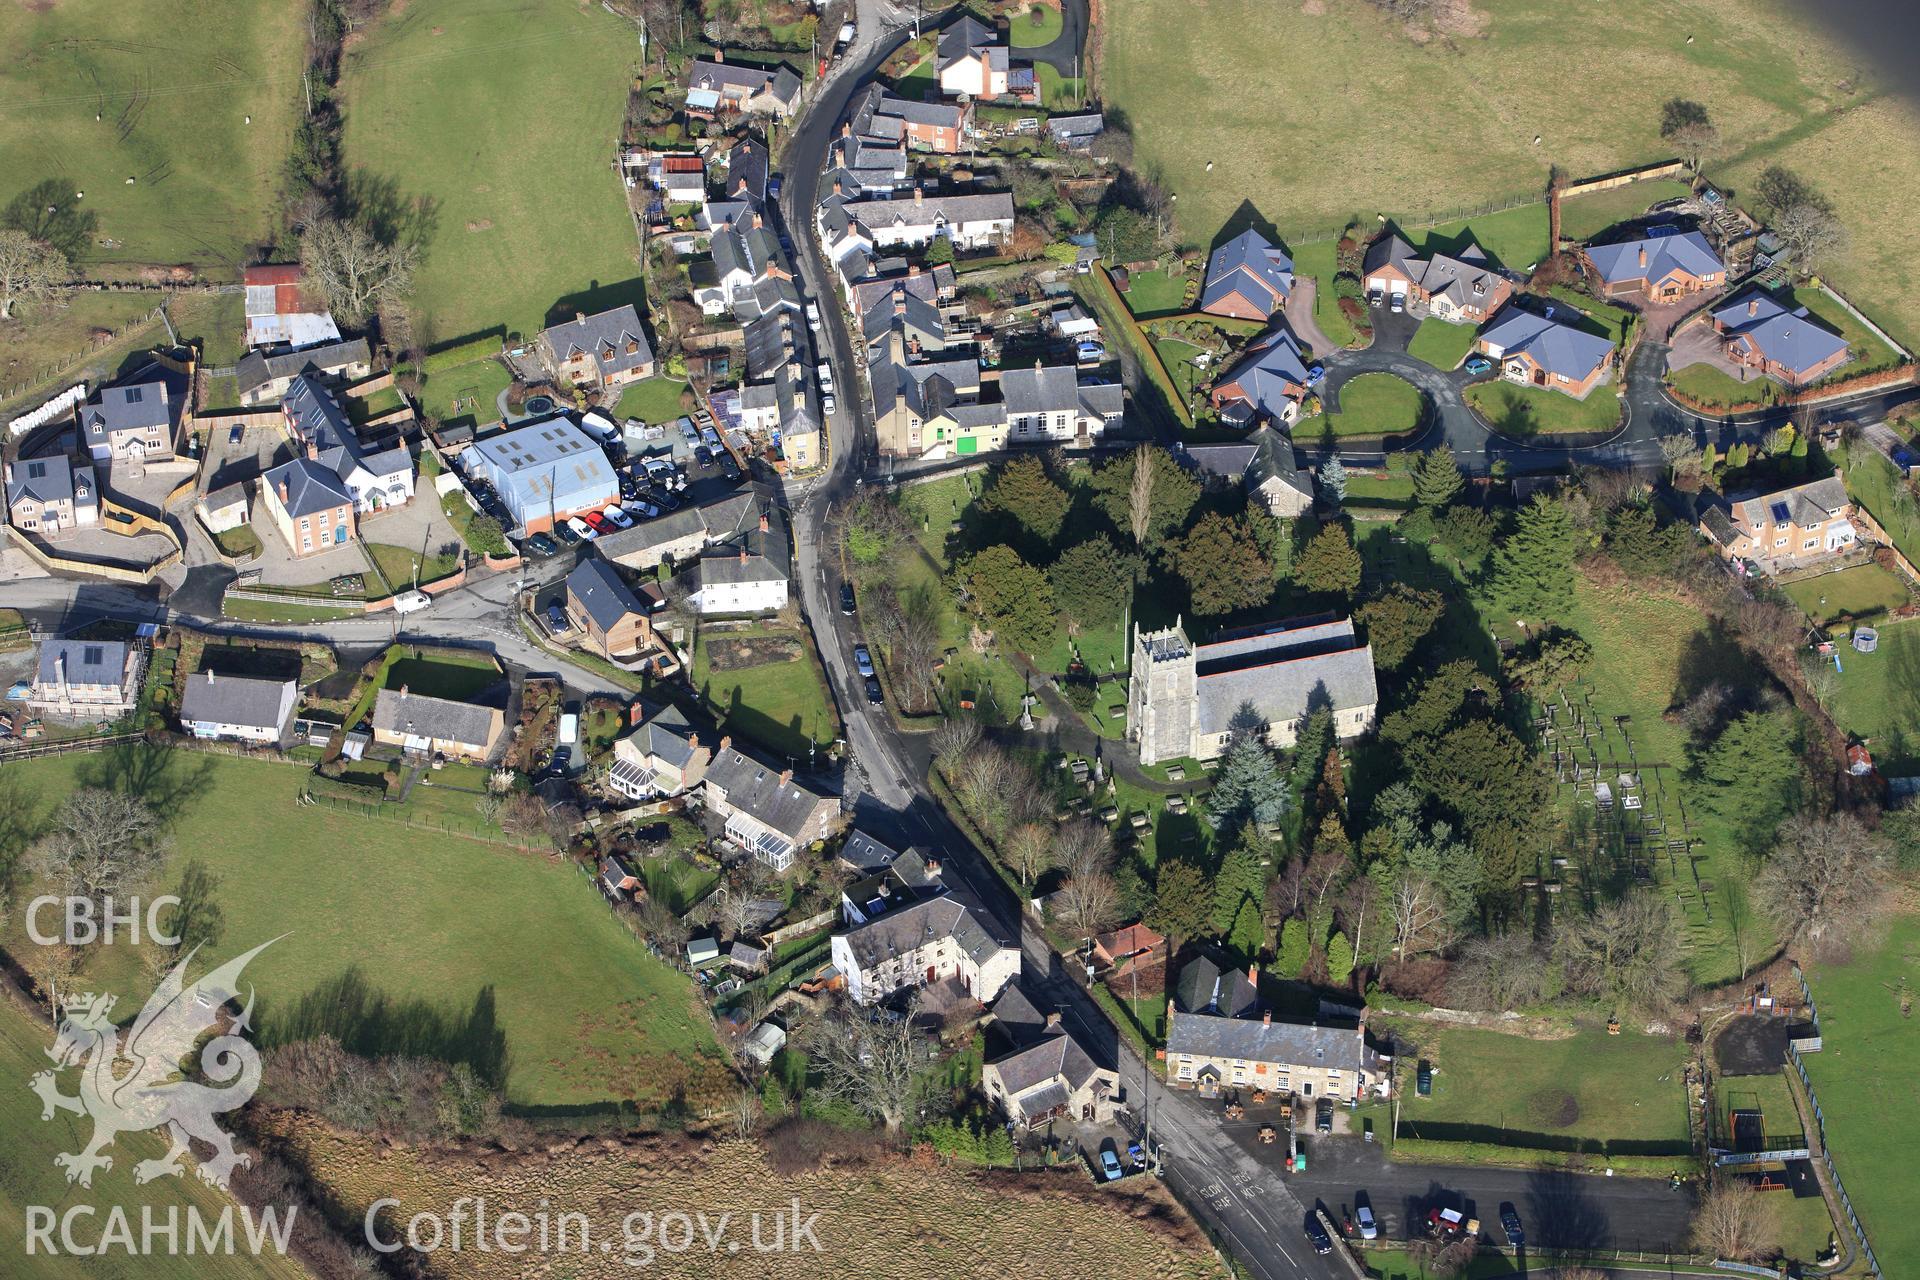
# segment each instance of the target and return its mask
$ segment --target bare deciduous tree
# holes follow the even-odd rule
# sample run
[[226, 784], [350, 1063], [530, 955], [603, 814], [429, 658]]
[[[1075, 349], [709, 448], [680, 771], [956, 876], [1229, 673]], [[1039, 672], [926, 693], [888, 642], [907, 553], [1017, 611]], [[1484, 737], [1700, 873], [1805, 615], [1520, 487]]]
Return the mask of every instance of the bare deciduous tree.
[[1439, 885], [1429, 877], [1410, 868], [1403, 868], [1394, 874], [1387, 887], [1386, 905], [1392, 929], [1397, 960], [1404, 963], [1409, 953], [1416, 954], [1437, 949], [1446, 944], [1448, 931], [1445, 896]]
[[348, 324], [359, 325], [381, 307], [410, 293], [418, 250], [408, 242], [385, 243], [360, 223], [323, 219], [310, 225], [301, 240], [301, 262], [309, 281], [324, 295], [337, 318]]
[[932, 733], [931, 742], [935, 760], [943, 772], [951, 776], [980, 743], [983, 735], [979, 721], [971, 715], [962, 715], [946, 718]]
[[1773, 219], [1773, 229], [1781, 243], [1788, 251], [1796, 267], [1802, 272], [1811, 273], [1822, 260], [1837, 252], [1845, 244], [1845, 229], [1833, 212], [1823, 204], [1811, 201], [1801, 201], [1784, 207]]
[[86, 787], [72, 792], [56, 812], [35, 856], [37, 870], [67, 894], [96, 900], [144, 882], [164, 864], [167, 847], [162, 819], [138, 797], [100, 788]]
[[1696, 1247], [1723, 1260], [1748, 1262], [1773, 1255], [1777, 1248], [1778, 1230], [1773, 1211], [1764, 1194], [1749, 1184], [1728, 1178], [1715, 1178], [1701, 1199], [1693, 1221], [1693, 1240]]
[[45, 945], [30, 944], [21, 959], [23, 966], [42, 999], [46, 1001], [50, 1016], [58, 1016], [58, 1003], [68, 992], [68, 983], [80, 969], [80, 953], [77, 948], [61, 943]]
[[1118, 908], [1118, 891], [1113, 875], [1114, 852], [1111, 833], [1102, 825], [1083, 819], [1062, 825], [1054, 839], [1055, 863], [1064, 870], [1066, 878], [1059, 892], [1063, 913], [1071, 925], [1084, 934], [1091, 934], [1112, 923]]
[[1056, 864], [1052, 833], [1044, 825], [1034, 822], [1024, 822], [1012, 829], [1004, 843], [1006, 857], [1025, 890], [1030, 890], [1038, 879]]
[[914, 1055], [916, 999], [901, 1018], [843, 1001], [813, 1027], [806, 1039], [812, 1065], [820, 1072], [820, 1089], [829, 1096], [848, 1103], [864, 1114], [882, 1122], [890, 1132], [899, 1133], [922, 1092]]
[[1470, 1008], [1500, 1011], [1519, 1009], [1541, 1002], [1552, 994], [1551, 972], [1545, 956], [1524, 931], [1516, 930], [1475, 939], [1466, 945], [1451, 969], [1448, 987], [1450, 1001]]
[[13, 319], [13, 307], [18, 301], [55, 296], [71, 277], [71, 269], [67, 257], [51, 245], [36, 239], [20, 229], [0, 229], [0, 319]]
[[1757, 878], [1758, 897], [1784, 937], [1803, 942], [1817, 951], [1848, 942], [1871, 924], [1880, 905], [1889, 852], [1885, 841], [1849, 812], [1827, 816], [1797, 815], [1783, 824], [1778, 843]]
[[1691, 433], [1677, 432], [1660, 437], [1659, 445], [1664, 459], [1675, 476], [1696, 469], [1700, 460], [1700, 448]]
[[1632, 1009], [1660, 1008], [1683, 996], [1689, 988], [1683, 927], [1668, 901], [1651, 893], [1637, 893], [1601, 907], [1588, 916], [1572, 922], [1555, 937], [1555, 948], [1568, 990], [1582, 996], [1611, 998]]

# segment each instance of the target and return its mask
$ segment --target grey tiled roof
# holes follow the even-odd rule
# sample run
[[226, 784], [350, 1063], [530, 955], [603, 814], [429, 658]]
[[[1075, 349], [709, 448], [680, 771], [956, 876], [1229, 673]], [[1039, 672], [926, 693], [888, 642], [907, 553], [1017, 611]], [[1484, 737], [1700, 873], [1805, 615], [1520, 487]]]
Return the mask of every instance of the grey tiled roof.
[[151, 382], [107, 387], [100, 390], [93, 401], [81, 408], [81, 426], [88, 444], [106, 444], [112, 435], [125, 431], [168, 426], [171, 422], [168, 384], [156, 379]]
[[281, 502], [289, 516], [295, 518], [312, 515], [317, 512], [352, 505], [352, 496], [336, 473], [320, 462], [300, 457], [272, 469], [265, 474], [262, 481], [278, 495], [283, 485], [287, 493]]
[[1789, 309], [1773, 296], [1758, 289], [1749, 289], [1712, 312], [1714, 321], [1733, 334], [1746, 338], [1764, 358], [1797, 373], [1813, 368], [1836, 353], [1848, 350], [1848, 340], [1827, 328], [1803, 306]]
[[1649, 237], [1587, 247], [1586, 254], [1603, 280], [1611, 284], [1643, 279], [1654, 286], [1678, 271], [1698, 277], [1724, 272], [1724, 264], [1705, 236], [1696, 229], [1679, 234]]
[[1362, 1031], [1353, 1027], [1333, 1027], [1176, 1012], [1170, 1018], [1166, 1052], [1201, 1057], [1265, 1062], [1358, 1073], [1368, 1064]]
[[47, 641], [41, 647], [36, 681], [43, 685], [56, 684], [60, 676], [60, 658], [65, 658], [67, 681], [71, 684], [92, 684], [119, 685], [127, 661], [128, 645], [117, 641], [87, 641], [64, 639]]
[[910, 195], [897, 198], [871, 199], [849, 203], [846, 207], [850, 216], [869, 229], [888, 226], [929, 227], [942, 220], [948, 225], [997, 221], [1011, 222], [1014, 217], [1013, 199], [1010, 192], [972, 194], [924, 195], [917, 201]]
[[551, 326], [543, 331], [542, 337], [557, 359], [565, 360], [577, 352], [591, 355], [602, 376], [627, 372], [653, 363], [653, 353], [635, 308], [630, 303], [595, 314]]
[[[64, 454], [42, 457], [16, 460], [11, 466], [5, 492], [8, 507], [28, 497], [44, 505], [73, 499], [76, 509], [97, 506], [97, 494], [94, 488], [92, 465], [84, 463], [75, 463]], [[86, 496], [77, 496], [82, 488]]]
[[1062, 412], [1074, 410], [1078, 405], [1078, 374], [1073, 366], [1042, 366], [1033, 368], [1017, 368], [1004, 370], [1001, 379], [1002, 394], [1009, 418], [1017, 414]]
[[220, 676], [204, 671], [189, 677], [180, 704], [180, 720], [187, 724], [199, 723], [279, 730], [292, 711], [296, 692], [295, 682], [291, 680], [278, 681], [234, 676]]
[[949, 895], [942, 895], [923, 899], [895, 910], [848, 931], [844, 936], [856, 960], [869, 967], [938, 939], [951, 937], [966, 956], [979, 965], [1008, 946], [997, 940], [974, 910]]
[[1843, 480], [1836, 475], [1785, 490], [1768, 493], [1752, 491], [1732, 495], [1728, 502], [1746, 504], [1750, 515], [1756, 512], [1771, 514], [1772, 507], [1784, 505], [1793, 524], [1802, 527], [1809, 527], [1823, 523], [1843, 511], [1850, 504]]
[[423, 737], [469, 746], [486, 746], [493, 729], [495, 710], [467, 703], [384, 688], [377, 695], [372, 722], [377, 731]]
[[1549, 303], [1539, 312], [1513, 303], [1504, 308], [1479, 335], [1482, 341], [1502, 347], [1503, 357], [1524, 353], [1545, 371], [1578, 381], [1587, 378], [1610, 355], [1614, 345], [1607, 339], [1575, 326], [1585, 315], [1563, 303]]
[[1287, 255], [1255, 231], [1250, 229], [1217, 248], [1210, 257], [1200, 303], [1203, 309], [1237, 293], [1270, 312], [1284, 301], [1291, 287], [1293, 263]]
[[1189, 961], [1181, 970], [1176, 983], [1175, 998], [1176, 1008], [1191, 1013], [1213, 1011], [1229, 1017], [1246, 1017], [1259, 1007], [1257, 988], [1246, 972], [1238, 969], [1224, 970], [1209, 958], [1202, 956]]
[[238, 387], [242, 393], [251, 392], [271, 382], [310, 372], [328, 374], [353, 365], [370, 363], [369, 347], [365, 337], [300, 350], [272, 353], [256, 349], [242, 357], [236, 367]]
[[823, 802], [829, 799], [791, 780], [782, 783], [780, 769], [762, 763], [730, 746], [716, 752], [705, 776], [706, 784], [723, 792], [728, 805], [747, 814], [765, 826], [798, 843], [807, 823]]
[[1376, 706], [1378, 693], [1370, 646], [1354, 646], [1350, 619], [1331, 623], [1281, 624], [1271, 630], [1197, 648], [1198, 730], [1208, 736], [1226, 732], [1239, 707], [1248, 703], [1268, 724], [1294, 721], [1319, 705], [1338, 711]]
[[644, 615], [646, 611], [614, 570], [603, 560], [594, 555], [582, 560], [567, 576], [566, 585], [568, 592], [601, 630], [610, 630], [631, 614]]
[[1282, 323], [1276, 325], [1248, 346], [1242, 356], [1217, 381], [1222, 386], [1237, 384], [1245, 401], [1260, 413], [1275, 417], [1280, 416], [1290, 401], [1304, 392], [1307, 382], [1307, 369], [1297, 337]]

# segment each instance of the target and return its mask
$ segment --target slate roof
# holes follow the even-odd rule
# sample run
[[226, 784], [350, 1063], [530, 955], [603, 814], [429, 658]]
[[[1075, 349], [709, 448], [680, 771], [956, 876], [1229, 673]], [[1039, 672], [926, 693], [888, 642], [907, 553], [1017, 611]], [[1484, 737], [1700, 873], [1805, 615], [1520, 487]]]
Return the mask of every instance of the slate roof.
[[723, 792], [728, 806], [745, 813], [763, 825], [797, 843], [804, 832], [807, 823], [822, 802], [830, 799], [790, 780], [782, 783], [780, 769], [760, 762], [729, 746], [716, 752], [705, 776], [706, 784]]
[[748, 137], [740, 140], [727, 152], [726, 194], [731, 198], [743, 198], [757, 205], [764, 202], [769, 171], [769, 156], [765, 144], [756, 138]]
[[1270, 724], [1290, 722], [1323, 705], [1337, 711], [1376, 706], [1378, 693], [1370, 645], [1356, 645], [1351, 620], [1333, 622], [1293, 620], [1197, 648], [1196, 690], [1200, 733], [1211, 736], [1226, 732], [1236, 712], [1247, 703]]
[[960, 19], [943, 30], [938, 38], [937, 53], [941, 68], [964, 57], [974, 49], [992, 46], [998, 42], [996, 32], [970, 14], [963, 14]]
[[610, 630], [631, 614], [645, 615], [646, 611], [611, 566], [595, 555], [584, 558], [566, 577], [566, 588], [594, 624], [604, 631]]
[[286, 352], [249, 351], [236, 364], [236, 378], [241, 394], [250, 393], [272, 382], [308, 372], [327, 374], [357, 364], [370, 364], [369, 345], [364, 337], [351, 340]]
[[872, 966], [941, 938], [952, 938], [964, 954], [978, 965], [1005, 948], [972, 909], [949, 895], [940, 895], [909, 904], [847, 931], [844, 937], [854, 957], [864, 966]]
[[1053, 115], [1046, 122], [1046, 127], [1056, 141], [1068, 144], [1089, 141], [1104, 131], [1104, 119], [1102, 114], [1097, 112], [1069, 115]]
[[1238, 1018], [1250, 1016], [1258, 1010], [1259, 1000], [1256, 985], [1246, 972], [1238, 969], [1224, 970], [1211, 959], [1203, 956], [1189, 961], [1180, 971], [1175, 990], [1175, 1008], [1189, 1013], [1214, 1012], [1224, 1016]]
[[36, 682], [48, 686], [57, 685], [59, 678], [58, 662], [65, 656], [67, 682], [73, 684], [120, 685], [125, 669], [129, 647], [122, 641], [47, 640], [41, 647]]
[[1250, 228], [1216, 249], [1209, 259], [1206, 279], [1199, 302], [1201, 310], [1237, 294], [1270, 313], [1284, 302], [1291, 288], [1293, 264], [1289, 256]]
[[1084, 1087], [1097, 1074], [1098, 1066], [1075, 1037], [1063, 1029], [1057, 1028], [1030, 1045], [1007, 1054], [993, 1062], [1011, 1104], [1023, 1117], [1042, 1114], [1066, 1103], [1072, 1093]]
[[1359, 1073], [1368, 1063], [1362, 1031], [1354, 1027], [1336, 1027], [1176, 1012], [1170, 1018], [1166, 1052], [1206, 1058], [1235, 1059]]
[[999, 1028], [1009, 1043], [1017, 1048], [1028, 1047], [1045, 1034], [1047, 1027], [1047, 1016], [1028, 994], [1018, 979], [1009, 983], [991, 1007], [994, 1025]]
[[900, 856], [898, 852], [866, 831], [856, 830], [850, 834], [837, 855], [840, 859], [863, 873], [871, 874], [885, 870]]
[[352, 505], [353, 497], [337, 474], [321, 463], [302, 456], [267, 471], [262, 481], [278, 496], [284, 485], [285, 495], [280, 501], [288, 516], [296, 519], [322, 511]]
[[[1746, 339], [1764, 358], [1798, 374], [1808, 370], [1850, 346], [1845, 338], [1827, 328], [1803, 306], [1790, 309], [1772, 295], [1754, 287], [1712, 311], [1713, 320], [1731, 334]], [[1749, 304], [1757, 304], [1750, 316]]]
[[1078, 372], [1073, 366], [1038, 366], [1031, 368], [1015, 368], [1004, 370], [1001, 379], [1002, 396], [1009, 417], [1019, 414], [1040, 414], [1069, 411], [1078, 408]]
[[293, 708], [298, 688], [293, 680], [273, 680], [233, 676], [218, 676], [204, 670], [189, 677], [181, 701], [179, 714], [181, 722], [280, 730]]
[[1245, 401], [1259, 413], [1278, 418], [1291, 401], [1306, 389], [1307, 370], [1301, 347], [1295, 335], [1282, 323], [1270, 329], [1247, 347], [1241, 357], [1217, 382], [1222, 387], [1237, 384]]
[[1363, 257], [1363, 275], [1371, 274], [1390, 266], [1396, 268], [1413, 279], [1419, 279], [1420, 265], [1419, 260], [1410, 243], [1396, 233], [1389, 233], [1374, 240], [1369, 244]]
[[668, 703], [646, 719], [630, 736], [645, 755], [660, 758], [683, 770], [691, 761], [696, 748], [693, 743], [694, 732], [688, 720], [676, 707]]
[[1751, 491], [1733, 495], [1728, 500], [1730, 504], [1746, 506], [1749, 519], [1756, 513], [1764, 514], [1771, 520], [1774, 507], [1784, 506], [1792, 523], [1800, 527], [1809, 527], [1823, 523], [1846, 509], [1850, 502], [1842, 479], [1836, 475], [1784, 490], [1767, 493]]
[[1484, 308], [1506, 281], [1487, 261], [1477, 246], [1469, 245], [1460, 258], [1438, 253], [1424, 264], [1419, 277], [1420, 283], [1430, 296], [1447, 298], [1458, 307], [1471, 306]]
[[1310, 499], [1315, 495], [1311, 478], [1298, 467], [1292, 438], [1276, 430], [1270, 424], [1261, 428], [1249, 439], [1256, 445], [1256, 454], [1247, 473], [1248, 487], [1258, 489], [1276, 480]]
[[126, 431], [170, 426], [169, 386], [163, 381], [156, 381], [102, 388], [81, 410], [81, 428], [88, 445], [106, 445], [113, 435]]
[[689, 67], [688, 84], [691, 90], [707, 89], [716, 92], [730, 87], [751, 96], [765, 93], [779, 104], [783, 111], [791, 111], [801, 87], [801, 81], [794, 71], [783, 64], [772, 68], [747, 64], [698, 59]]
[[296, 434], [313, 445], [317, 461], [345, 482], [358, 467], [379, 478], [401, 474], [412, 475], [412, 457], [404, 444], [362, 456], [357, 432], [333, 392], [314, 378], [304, 373], [296, 375], [283, 398], [282, 408]]
[[384, 688], [377, 694], [372, 721], [376, 730], [395, 734], [416, 736], [468, 746], [489, 747], [496, 710], [467, 703]]
[[1260, 445], [1243, 442], [1227, 444], [1187, 446], [1183, 451], [1186, 461], [1201, 475], [1226, 479], [1238, 483], [1245, 477], [1248, 469], [1260, 451]]
[[1482, 329], [1479, 340], [1502, 348], [1502, 358], [1524, 353], [1549, 374], [1563, 375], [1575, 381], [1584, 380], [1607, 359], [1613, 348], [1610, 340], [1574, 326], [1583, 316], [1576, 310], [1550, 302], [1541, 313], [1512, 302]]
[[[9, 508], [21, 500], [30, 498], [44, 505], [73, 500], [76, 510], [97, 506], [98, 499], [91, 464], [74, 462], [63, 453], [50, 456], [16, 460], [11, 466], [6, 487], [6, 500]], [[86, 496], [78, 496], [81, 489]]]
[[652, 363], [653, 353], [635, 308], [629, 303], [599, 313], [548, 327], [541, 336], [558, 360], [566, 360], [576, 352], [591, 354], [602, 376], [625, 373]]
[[848, 215], [870, 230], [882, 227], [929, 227], [942, 223], [953, 225], [997, 221], [1011, 222], [1015, 216], [1011, 192], [970, 194], [924, 195], [917, 201], [911, 195], [851, 202], [846, 206]]
[[[1679, 234], [1649, 237], [1586, 247], [1586, 253], [1601, 278], [1610, 285], [1642, 280], [1654, 287], [1677, 272], [1697, 277], [1724, 272], [1724, 263], [1703, 234], [1695, 229]], [[1646, 264], [1641, 266], [1640, 255], [1645, 251]]]

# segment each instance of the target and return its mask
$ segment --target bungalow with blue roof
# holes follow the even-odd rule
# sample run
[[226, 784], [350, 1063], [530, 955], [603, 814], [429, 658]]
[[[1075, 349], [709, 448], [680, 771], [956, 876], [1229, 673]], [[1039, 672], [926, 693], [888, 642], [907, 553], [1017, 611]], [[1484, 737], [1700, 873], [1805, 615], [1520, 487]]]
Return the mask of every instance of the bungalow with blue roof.
[[1477, 337], [1474, 349], [1499, 363], [1504, 377], [1513, 382], [1551, 389], [1582, 399], [1605, 378], [1614, 360], [1614, 346], [1608, 339], [1575, 326], [1584, 315], [1564, 303], [1549, 303], [1538, 312], [1514, 302], [1504, 309]]
[[1792, 388], [1804, 387], [1828, 375], [1851, 357], [1848, 340], [1819, 323], [1804, 306], [1790, 308], [1771, 295], [1756, 287], [1711, 312], [1714, 329], [1724, 339], [1724, 353], [1733, 363], [1756, 370]]
[[1211, 404], [1224, 420], [1236, 426], [1249, 426], [1262, 419], [1291, 424], [1298, 415], [1299, 405], [1308, 392], [1309, 382], [1304, 354], [1297, 338], [1284, 324], [1279, 324], [1250, 344], [1240, 359], [1218, 379], [1208, 394]]
[[1696, 230], [1677, 234], [1657, 235], [1605, 245], [1590, 245], [1583, 252], [1590, 272], [1601, 281], [1607, 297], [1637, 296], [1653, 302], [1669, 301], [1726, 284], [1726, 266], [1705, 236]]
[[1199, 308], [1202, 312], [1240, 319], [1265, 320], [1284, 305], [1293, 283], [1293, 262], [1289, 256], [1251, 228], [1217, 248], [1210, 257]]

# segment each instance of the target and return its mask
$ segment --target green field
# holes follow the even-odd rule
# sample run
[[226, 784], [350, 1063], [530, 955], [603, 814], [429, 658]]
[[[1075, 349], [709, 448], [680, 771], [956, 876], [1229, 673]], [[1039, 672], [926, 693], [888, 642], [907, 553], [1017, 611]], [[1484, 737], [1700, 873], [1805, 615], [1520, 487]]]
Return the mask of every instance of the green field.
[[1338, 411], [1325, 414], [1321, 421], [1306, 421], [1297, 428], [1297, 434], [1310, 439], [1329, 434], [1335, 437], [1395, 435], [1411, 431], [1421, 424], [1424, 398], [1419, 390], [1399, 377], [1386, 373], [1366, 373], [1342, 385], [1337, 391]]
[[1641, 217], [1652, 204], [1688, 195], [1690, 188], [1685, 182], [1668, 179], [1653, 179], [1563, 199], [1561, 205], [1561, 230], [1563, 237], [1581, 241], [1590, 240], [1616, 223]]
[[1814, 621], [1823, 625], [1844, 616], [1863, 620], [1908, 603], [1909, 595], [1905, 583], [1895, 574], [1874, 564], [1865, 564], [1843, 571], [1800, 580], [1785, 586], [1784, 591]]
[[615, 410], [617, 418], [636, 417], [650, 424], [669, 422], [683, 415], [680, 396], [686, 389], [687, 383], [660, 375], [634, 384], [624, 390]]
[[1711, 364], [1701, 363], [1686, 366], [1668, 373], [1666, 380], [1672, 388], [1696, 401], [1713, 408], [1729, 409], [1760, 404], [1767, 383], [1761, 378], [1743, 382]]
[[1409, 354], [1439, 369], [1450, 370], [1456, 368], [1471, 350], [1477, 334], [1477, 327], [1470, 324], [1453, 324], [1435, 317], [1430, 316], [1422, 321], [1408, 347]]
[[[13, 320], [0, 321], [0, 388], [9, 388], [41, 373], [84, 358], [94, 351], [93, 335], [96, 330], [119, 330], [136, 324], [155, 308], [156, 297], [143, 293], [79, 292], [58, 303], [20, 304]], [[164, 334], [157, 319], [150, 326], [157, 339]]]
[[499, 397], [513, 384], [512, 375], [498, 358], [485, 358], [431, 373], [424, 377], [420, 400], [425, 412], [447, 426], [460, 425], [479, 426], [502, 420]]
[[8, 50], [0, 75], [0, 205], [43, 182], [57, 182], [63, 199], [84, 193], [74, 207], [97, 216], [97, 228], [79, 247], [82, 261], [107, 264], [192, 263], [230, 278], [278, 228], [281, 180], [296, 120], [307, 24], [302, 6], [245, 1], [70, 0], [56, 4], [16, 4], [0, 8], [0, 46]]
[[1901, 1168], [1920, 1136], [1920, 1078], [1910, 1069], [1920, 1051], [1920, 1025], [1902, 1013], [1900, 992], [1920, 984], [1920, 917], [1909, 914], [1896, 918], [1881, 943], [1858, 952], [1851, 964], [1817, 967], [1807, 976], [1819, 1011], [1824, 1050], [1804, 1059], [1825, 1118], [1825, 1134], [1839, 1173], [1886, 1275], [1906, 1275], [1908, 1267], [1920, 1267], [1920, 1215], [1914, 1214], [1908, 1181], [1886, 1173]]
[[776, 636], [801, 639], [790, 627], [739, 628], [721, 632], [701, 631], [695, 641], [692, 677], [695, 689], [726, 732], [758, 744], [776, 755], [805, 764], [811, 747], [828, 748], [841, 729], [826, 688], [824, 675], [809, 649], [791, 661], [713, 671], [708, 656], [708, 642], [725, 637]]
[[[293, 1280], [308, 1275], [303, 1267], [269, 1250], [258, 1258], [244, 1252], [185, 1255], [186, 1212], [196, 1211], [209, 1226], [234, 1202], [191, 1173], [137, 1185], [133, 1174], [136, 1162], [161, 1156], [166, 1145], [156, 1133], [121, 1134], [110, 1149], [112, 1169], [97, 1174], [90, 1190], [71, 1186], [54, 1162], [55, 1155], [81, 1151], [94, 1129], [91, 1119], [64, 1111], [43, 1123], [40, 1099], [25, 1086], [29, 1078], [50, 1065], [44, 1051], [54, 1038], [52, 1029], [34, 1020], [10, 1001], [0, 1001], [0, 1069], [16, 1087], [7, 1088], [0, 1104], [0, 1127], [8, 1136], [0, 1148], [0, 1224], [12, 1262], [7, 1274], [43, 1280], [258, 1280], [270, 1277]], [[30, 1264], [19, 1260], [26, 1247], [26, 1206], [49, 1206], [57, 1216], [76, 1206], [98, 1206], [96, 1215], [75, 1217], [75, 1243], [99, 1241], [110, 1205], [124, 1209], [137, 1231], [143, 1207], [162, 1223], [171, 1209], [181, 1212], [181, 1255], [132, 1256], [116, 1247], [103, 1256], [82, 1258], [62, 1250], [36, 1251]], [[63, 1071], [59, 1087], [67, 1096], [75, 1093], [79, 1071]], [[121, 1000], [136, 1013], [147, 991], [128, 989]], [[233, 1221], [235, 1238], [244, 1238], [243, 1220], [236, 1206]]]
[[1086, 80], [1063, 75], [1050, 64], [1042, 62], [1035, 65], [1036, 81], [1041, 94], [1043, 106], [1050, 111], [1079, 111], [1088, 105]]
[[425, 196], [437, 203], [415, 294], [429, 344], [448, 341], [498, 325], [525, 339], [554, 319], [644, 299], [637, 271], [635, 234], [620, 184], [607, 167], [620, 127], [638, 48], [632, 26], [598, 9], [545, 0], [416, 0], [373, 23], [348, 55], [343, 72], [346, 164], [410, 197]]
[[1008, 42], [1013, 48], [1038, 48], [1050, 44], [1062, 34], [1063, 18], [1061, 9], [1053, 5], [1035, 3], [1024, 11], [1016, 11], [1009, 15]]
[[1617, 379], [1596, 385], [1583, 401], [1549, 388], [1521, 385], [1502, 380], [1474, 384], [1465, 390], [1467, 401], [1503, 435], [1523, 439], [1539, 435], [1612, 431], [1619, 423], [1621, 406]]
[[1678, 1040], [1632, 1034], [1609, 1036], [1599, 1029], [1583, 1030], [1565, 1039], [1535, 1040], [1499, 1032], [1408, 1023], [1397, 1028], [1420, 1045], [1419, 1056], [1436, 1066], [1432, 1097], [1419, 1098], [1408, 1088], [1402, 1105], [1403, 1135], [1411, 1136], [1405, 1122], [1434, 1121], [1477, 1125], [1519, 1133], [1602, 1140], [1688, 1140], [1687, 1103], [1680, 1076], [1687, 1052]]
[[[304, 993], [356, 970], [374, 989], [397, 1002], [423, 1000], [444, 1016], [466, 1018], [485, 1000], [494, 1001], [509, 1053], [508, 1095], [528, 1104], [582, 1104], [623, 1099], [658, 1105], [683, 1086], [690, 1099], [722, 1094], [729, 1078], [709, 1021], [684, 977], [656, 960], [609, 915], [601, 898], [571, 866], [509, 849], [330, 807], [294, 803], [308, 775], [291, 766], [216, 756], [144, 752], [126, 762], [107, 755], [77, 755], [13, 765], [48, 803], [77, 782], [106, 774], [150, 796], [172, 796], [174, 863], [160, 878], [170, 888], [189, 854], [218, 875], [225, 930], [216, 953], [227, 956], [285, 934], [247, 970], [260, 991], [266, 1027]], [[101, 950], [88, 976], [106, 988], [131, 994], [144, 980], [133, 947]], [[434, 788], [434, 804], [477, 820], [473, 796]], [[16, 915], [7, 932], [9, 948], [24, 945]]]

